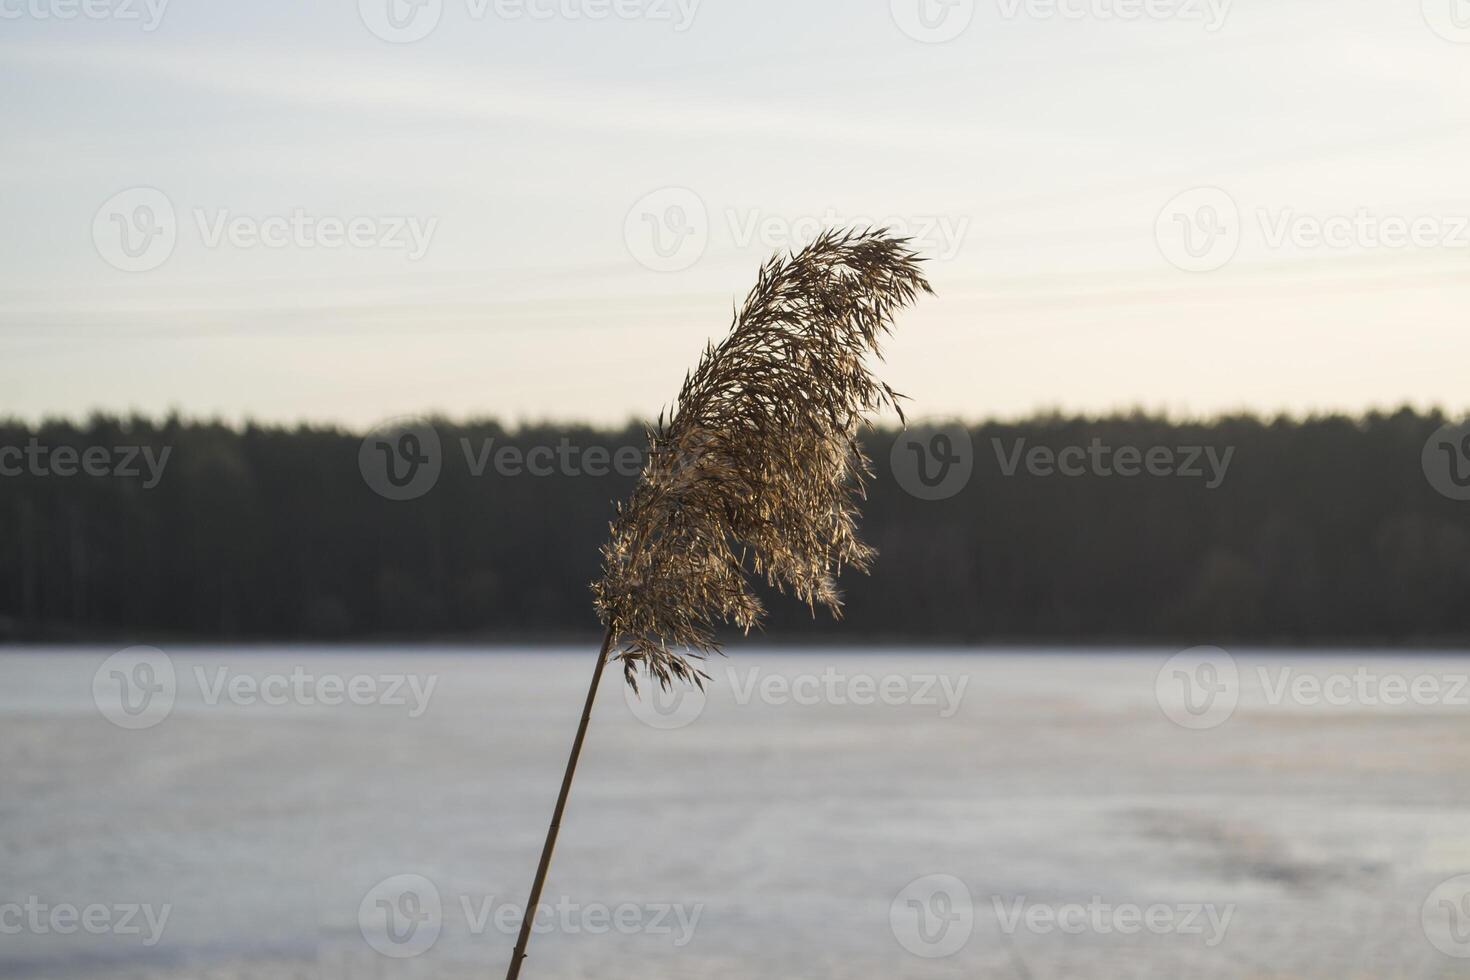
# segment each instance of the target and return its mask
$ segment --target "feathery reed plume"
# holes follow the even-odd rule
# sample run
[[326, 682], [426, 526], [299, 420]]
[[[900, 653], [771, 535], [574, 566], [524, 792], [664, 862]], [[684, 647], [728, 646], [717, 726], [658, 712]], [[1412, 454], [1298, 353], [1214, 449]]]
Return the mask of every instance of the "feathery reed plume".
[[857, 439], [873, 413], [888, 405], [901, 413], [898, 394], [871, 374], [868, 357], [881, 357], [880, 344], [897, 312], [931, 290], [907, 241], [876, 230], [825, 233], [797, 254], [768, 261], [721, 344], [708, 346], [697, 368], [686, 377], [672, 414], [649, 432], [650, 455], [630, 500], [620, 508], [603, 551], [604, 575], [593, 587], [597, 610], [607, 629], [507, 977], [517, 978], [601, 675], [609, 658], [623, 661], [625, 679], [636, 691], [639, 668], [665, 688], [678, 681], [704, 685], [697, 661], [719, 650], [714, 631], [721, 621], [749, 630], [761, 620], [764, 609], [746, 579], [749, 572], [814, 608], [819, 604], [840, 616], [836, 577], [845, 566], [866, 570], [875, 553], [858, 538], [855, 521], [871, 466]]
[[896, 313], [929, 287], [905, 242], [877, 232], [828, 232], [793, 257], [770, 259], [736, 317], [730, 334], [717, 346], [711, 345], [681, 389], [672, 418], [649, 432], [651, 451], [639, 484], [619, 513], [604, 551], [604, 576], [594, 587], [597, 607], [635, 691], [639, 666], [666, 688], [675, 680], [702, 684], [703, 675], [690, 660], [718, 650], [713, 631], [719, 620], [750, 630], [764, 612], [747, 581], [746, 568], [814, 608], [819, 603], [840, 616], [841, 599], [834, 581], [844, 565], [864, 571], [875, 553], [856, 536], [855, 517], [870, 464], [856, 440], [859, 429], [876, 409], [898, 406], [898, 395], [868, 370], [867, 355], [881, 356], [880, 342]]

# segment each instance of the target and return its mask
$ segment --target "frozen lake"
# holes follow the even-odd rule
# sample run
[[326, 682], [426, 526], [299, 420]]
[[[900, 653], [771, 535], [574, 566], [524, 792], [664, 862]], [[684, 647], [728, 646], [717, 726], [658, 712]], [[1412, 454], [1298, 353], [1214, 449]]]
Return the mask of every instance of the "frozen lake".
[[[544, 899], [550, 906], [522, 977], [541, 978], [1227, 978], [1462, 978], [1469, 974], [1470, 787], [1470, 656], [1236, 651], [1170, 659], [1175, 650], [1103, 652], [770, 650], [737, 647], [715, 664], [709, 698], [631, 707], [615, 671], [606, 676]], [[194, 648], [114, 656], [116, 649], [0, 652], [0, 977], [172, 979], [501, 977], [591, 669], [592, 650]]]

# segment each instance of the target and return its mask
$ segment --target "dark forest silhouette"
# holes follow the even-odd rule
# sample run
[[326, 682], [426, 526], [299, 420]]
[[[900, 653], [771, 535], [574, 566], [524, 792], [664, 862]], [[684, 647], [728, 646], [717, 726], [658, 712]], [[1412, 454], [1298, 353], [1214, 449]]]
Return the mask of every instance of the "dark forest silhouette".
[[[1420, 456], [1443, 417], [1405, 412], [1301, 420], [1237, 417], [1187, 424], [1138, 415], [1091, 419], [1048, 417], [970, 427], [974, 471], [967, 487], [945, 500], [922, 500], [904, 490], [891, 467], [894, 430], [870, 432], [865, 440], [877, 471], [862, 521], [864, 535], [880, 552], [872, 576], [844, 575], [848, 612], [840, 624], [789, 602], [770, 604], [769, 636], [843, 641], [1118, 641], [1401, 642], [1462, 640], [1470, 635], [1470, 503], [1448, 499], [1427, 481]], [[26, 462], [19, 475], [0, 476], [0, 638], [57, 640], [474, 638], [581, 637], [597, 630], [588, 591], [615, 502], [628, 494], [644, 431], [435, 421], [442, 469], [433, 487], [413, 500], [390, 500], [373, 490], [359, 465], [363, 434], [324, 428], [281, 428], [98, 417], [84, 424], [0, 424], [0, 447], [105, 449], [115, 470], [133, 445], [170, 453], [152, 489], [141, 456], [137, 476], [62, 476]], [[1190, 476], [1069, 476], [1006, 468], [1022, 438], [1025, 446], [1207, 447], [1234, 452], [1218, 488]], [[507, 475], [501, 448], [514, 447], [554, 475]]]

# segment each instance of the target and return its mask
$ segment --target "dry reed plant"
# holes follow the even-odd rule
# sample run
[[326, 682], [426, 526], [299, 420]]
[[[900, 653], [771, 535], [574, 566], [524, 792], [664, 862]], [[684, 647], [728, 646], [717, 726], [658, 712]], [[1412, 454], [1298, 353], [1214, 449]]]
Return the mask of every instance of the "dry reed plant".
[[626, 681], [636, 689], [639, 669], [666, 688], [676, 682], [704, 683], [697, 661], [719, 649], [714, 630], [724, 621], [749, 631], [764, 615], [747, 577], [753, 573], [814, 609], [820, 604], [839, 616], [842, 602], [835, 581], [845, 566], [865, 571], [875, 554], [857, 535], [858, 504], [872, 468], [857, 439], [860, 431], [885, 405], [901, 412], [898, 395], [869, 370], [897, 313], [931, 289], [907, 240], [871, 230], [825, 233], [798, 253], [769, 260], [722, 343], [708, 346], [698, 366], [686, 378], [670, 417], [649, 431], [650, 455], [630, 500], [620, 507], [603, 554], [604, 575], [593, 587], [597, 611], [607, 628], [507, 978], [518, 976], [600, 679], [608, 659], [622, 660]]
[[878, 232], [827, 232], [796, 255], [770, 259], [736, 316], [730, 334], [717, 346], [711, 345], [680, 391], [671, 419], [650, 431], [650, 457], [630, 501], [621, 507], [604, 550], [604, 577], [594, 585], [597, 608], [634, 689], [639, 666], [666, 688], [672, 681], [702, 682], [702, 674], [690, 660], [718, 650], [713, 631], [719, 621], [750, 630], [764, 613], [747, 580], [747, 569], [812, 607], [821, 604], [840, 616], [841, 598], [834, 581], [845, 565], [865, 571], [875, 553], [857, 537], [855, 518], [870, 465], [857, 440], [859, 429], [884, 405], [899, 409], [899, 395], [872, 375], [867, 363], [892, 325], [892, 316], [930, 288], [906, 242]]

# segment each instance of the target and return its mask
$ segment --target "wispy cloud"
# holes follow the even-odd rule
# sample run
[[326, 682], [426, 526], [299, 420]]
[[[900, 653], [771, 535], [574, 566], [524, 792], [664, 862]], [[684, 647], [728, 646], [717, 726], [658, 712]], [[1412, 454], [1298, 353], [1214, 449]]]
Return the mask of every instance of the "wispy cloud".
[[514, 73], [502, 68], [453, 68], [421, 63], [387, 65], [380, 59], [355, 59], [336, 54], [275, 55], [255, 49], [184, 50], [163, 46], [55, 45], [0, 43], [0, 56], [13, 66], [130, 80], [167, 82], [213, 92], [317, 110], [351, 110], [378, 116], [404, 112], [428, 120], [493, 123], [504, 122], [565, 129], [649, 133], [666, 139], [766, 137], [806, 141], [830, 141], [868, 146], [987, 151], [1077, 143], [1042, 128], [1026, 131], [969, 124], [960, 127], [946, 119], [923, 120], [910, 111], [900, 116], [870, 114], [852, 109], [793, 108], [791, 104], [741, 102], [688, 92], [638, 88], [600, 82], [594, 85]]

